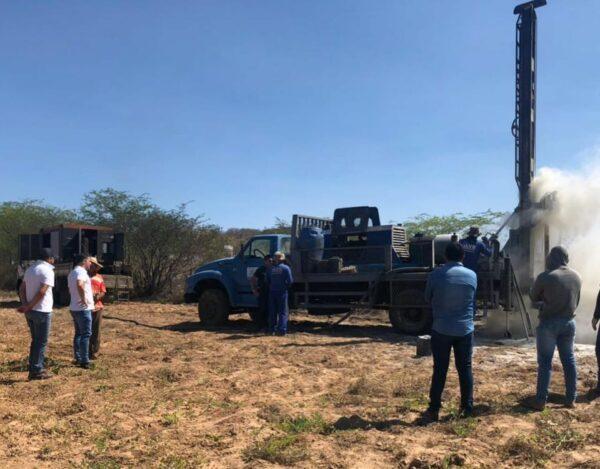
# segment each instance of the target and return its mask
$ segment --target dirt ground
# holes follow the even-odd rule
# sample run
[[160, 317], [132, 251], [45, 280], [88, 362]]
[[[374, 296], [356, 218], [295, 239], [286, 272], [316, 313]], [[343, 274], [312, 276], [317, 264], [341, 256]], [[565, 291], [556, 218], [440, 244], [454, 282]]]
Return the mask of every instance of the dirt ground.
[[551, 404], [543, 413], [529, 413], [520, 402], [534, 391], [535, 357], [532, 346], [500, 346], [481, 340], [475, 350], [476, 416], [471, 419], [457, 419], [458, 385], [454, 371], [449, 376], [441, 422], [424, 427], [414, 424], [420, 413], [426, 408], [432, 358], [415, 358], [415, 340], [392, 333], [384, 314], [353, 318], [332, 330], [326, 319], [294, 314], [288, 337], [258, 335], [246, 315], [234, 316], [229, 325], [218, 330], [203, 330], [198, 324], [195, 306], [134, 302], [109, 305], [104, 323], [102, 352], [93, 369], [88, 371], [71, 366], [72, 323], [66, 308], [55, 312], [47, 358], [56, 378], [40, 382], [27, 382], [26, 363], [29, 338], [24, 317], [15, 311], [15, 297], [0, 297], [0, 467], [88, 467], [92, 468], [151, 467], [342, 467], [600, 467], [600, 404], [589, 391], [595, 384], [595, 360], [588, 346], [578, 346], [580, 401], [574, 411], [561, 407], [563, 384], [560, 372], [553, 377]]

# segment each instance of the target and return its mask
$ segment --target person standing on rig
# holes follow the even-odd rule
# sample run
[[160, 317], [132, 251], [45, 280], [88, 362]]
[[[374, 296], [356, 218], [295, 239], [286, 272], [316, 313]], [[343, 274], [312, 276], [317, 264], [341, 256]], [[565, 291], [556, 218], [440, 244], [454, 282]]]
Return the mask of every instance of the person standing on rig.
[[287, 331], [288, 315], [288, 290], [293, 282], [292, 274], [290, 267], [285, 264], [285, 254], [277, 250], [274, 255], [275, 264], [267, 271], [267, 280], [269, 287], [269, 332], [273, 334], [282, 335], [286, 335]]
[[[481, 241], [477, 239], [480, 235], [479, 227], [473, 225], [469, 230], [466, 238], [461, 239], [459, 242], [464, 251], [464, 255], [463, 266], [478, 274], [479, 270], [479, 260], [482, 255], [489, 257], [491, 256], [492, 252], [488, 238], [484, 236]], [[473, 316], [475, 317], [477, 310], [477, 295], [475, 295], [473, 299]]]

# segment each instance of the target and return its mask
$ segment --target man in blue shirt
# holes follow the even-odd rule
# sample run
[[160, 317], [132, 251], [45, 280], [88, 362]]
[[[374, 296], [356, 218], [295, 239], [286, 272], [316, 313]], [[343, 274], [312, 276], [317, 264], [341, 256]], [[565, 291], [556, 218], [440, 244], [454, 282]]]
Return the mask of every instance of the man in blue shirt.
[[284, 335], [287, 333], [288, 314], [288, 290], [293, 282], [291, 268], [284, 263], [285, 257], [283, 253], [278, 251], [274, 255], [274, 264], [267, 272], [267, 282], [269, 286], [269, 332], [273, 334]]
[[425, 417], [437, 422], [441, 403], [441, 398], [445, 383], [452, 349], [454, 349], [455, 362], [459, 377], [461, 396], [461, 416], [471, 416], [473, 407], [473, 395], [472, 358], [474, 325], [473, 320], [473, 300], [477, 286], [477, 275], [462, 264], [465, 254], [461, 244], [453, 242], [446, 247], [445, 254], [447, 263], [433, 271], [429, 276], [425, 292], [425, 298], [432, 305], [433, 319], [431, 344], [434, 366], [430, 394], [430, 403]]

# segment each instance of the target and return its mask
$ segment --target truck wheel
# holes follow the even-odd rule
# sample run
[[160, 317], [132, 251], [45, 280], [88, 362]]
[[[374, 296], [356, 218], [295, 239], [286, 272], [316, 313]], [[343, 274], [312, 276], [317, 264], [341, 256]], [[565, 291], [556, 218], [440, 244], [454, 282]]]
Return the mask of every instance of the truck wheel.
[[198, 305], [198, 310], [200, 322], [204, 325], [209, 326], [219, 326], [225, 324], [228, 318], [230, 307], [228, 299], [225, 293], [218, 289], [210, 289], [203, 292], [200, 297]]
[[422, 291], [414, 289], [409, 290], [402, 290], [396, 293], [393, 298], [393, 305], [390, 309], [389, 314], [390, 321], [395, 330], [398, 332], [411, 335], [417, 335], [430, 331], [432, 320], [431, 310], [426, 303]]

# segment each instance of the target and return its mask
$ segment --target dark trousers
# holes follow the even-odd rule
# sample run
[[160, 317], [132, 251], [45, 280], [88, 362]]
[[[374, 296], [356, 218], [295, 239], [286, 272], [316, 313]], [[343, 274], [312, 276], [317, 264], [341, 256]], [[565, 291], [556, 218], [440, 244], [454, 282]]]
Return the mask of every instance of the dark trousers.
[[269, 320], [269, 298], [268, 291], [262, 291], [262, 289], [259, 293], [258, 302], [258, 320], [257, 324], [260, 328], [264, 328], [268, 326]]
[[281, 292], [271, 292], [269, 294], [269, 322], [268, 326], [270, 332], [277, 332], [285, 334], [287, 332], [288, 314], [288, 295], [287, 291]]
[[100, 349], [101, 333], [101, 328], [103, 312], [103, 308], [92, 312], [92, 331], [89, 344], [89, 352], [90, 356], [98, 354]]
[[45, 350], [47, 345], [50, 330], [52, 314], [38, 311], [28, 311], [25, 315], [29, 329], [30, 329], [31, 339], [28, 366], [30, 375], [41, 373], [44, 369]]
[[598, 389], [600, 389], [600, 328], [598, 328], [598, 333], [596, 336], [596, 361], [598, 364]]
[[442, 334], [432, 331], [431, 340], [431, 346], [434, 364], [433, 373], [430, 391], [430, 410], [438, 412], [441, 407], [441, 398], [444, 388], [450, 360], [451, 349], [454, 349], [455, 364], [459, 377], [461, 396], [461, 408], [465, 410], [472, 410], [473, 406], [473, 383], [472, 366], [473, 332], [461, 337], [450, 336]]
[[85, 364], [89, 363], [89, 342], [92, 331], [92, 310], [86, 310], [82, 311], [70, 311], [73, 319], [75, 331], [73, 343], [74, 357], [78, 363]]

